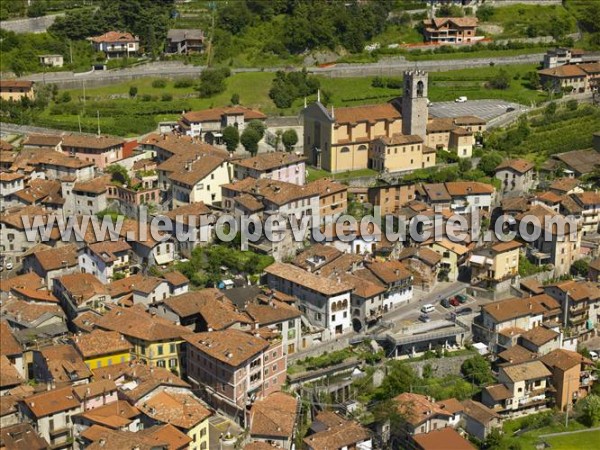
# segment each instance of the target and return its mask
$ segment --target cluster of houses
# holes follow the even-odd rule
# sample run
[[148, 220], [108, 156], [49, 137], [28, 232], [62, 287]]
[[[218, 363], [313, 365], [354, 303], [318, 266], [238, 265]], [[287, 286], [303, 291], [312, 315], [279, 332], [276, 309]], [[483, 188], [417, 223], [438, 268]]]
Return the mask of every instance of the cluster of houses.
[[[250, 449], [293, 448], [303, 405], [295, 394], [286, 393], [288, 357], [382, 323], [387, 316], [443, 282], [467, 281], [472, 296], [491, 297], [474, 319], [472, 329], [456, 320], [450, 324], [462, 338], [470, 334], [493, 360], [498, 383], [484, 387], [481, 401], [436, 400], [407, 392], [394, 399], [407, 422], [402, 430], [388, 430], [401, 446], [427, 450], [453, 443], [452, 448], [472, 449], [462, 430], [481, 440], [506, 417], [554, 406], [565, 409], [588, 393], [595, 378], [591, 361], [576, 353], [577, 346], [595, 338], [600, 301], [599, 256], [600, 196], [581, 181], [600, 162], [598, 148], [554, 155], [542, 168], [520, 159], [503, 160], [494, 171], [500, 187], [473, 181], [406, 184], [401, 180], [354, 187], [327, 178], [307, 181], [307, 164], [335, 173], [369, 167], [383, 173], [402, 173], [435, 165], [436, 152], [448, 151], [469, 159], [477, 134], [485, 131], [486, 122], [476, 117], [431, 118], [427, 109], [427, 73], [407, 71], [403, 98], [381, 105], [328, 109], [318, 101], [303, 110], [304, 152], [269, 152], [243, 158], [221, 145], [222, 128], [267, 118], [259, 111], [238, 107], [184, 113], [173, 131], [148, 135], [137, 141], [72, 133], [26, 136], [17, 146], [2, 141], [0, 156], [0, 248], [4, 270], [1, 286], [1, 418], [3, 440], [28, 439], [28, 448], [124, 448], [133, 444], [153, 448], [215, 449], [231, 440], [230, 432], [217, 432], [214, 424], [229, 420], [247, 429], [241, 444]], [[309, 228], [299, 238], [289, 225], [278, 230], [279, 240], [259, 239], [249, 243], [250, 250], [275, 257], [258, 284], [241, 277], [220, 287], [196, 289], [173, 264], [192, 255], [194, 248], [214, 242], [215, 220], [226, 213], [236, 217], [311, 219], [326, 241], [318, 241]], [[373, 448], [373, 434], [358, 423], [328, 410], [312, 414], [313, 422], [302, 442], [307, 449]], [[381, 224], [340, 232], [333, 224], [352, 204], [378, 208], [383, 217], [430, 218], [419, 231], [437, 234], [439, 238], [391, 240]], [[107, 239], [99, 239], [93, 228], [75, 227], [67, 240], [56, 224], [30, 240], [25, 219], [39, 218], [46, 224], [56, 217], [83, 225], [91, 216], [124, 215], [123, 226]], [[548, 280], [567, 276], [575, 260], [593, 258], [587, 279], [543, 283], [519, 275], [521, 258], [540, 267]], [[514, 240], [485, 240], [486, 223], [504, 215], [513, 217]], [[155, 240], [149, 219], [164, 217], [179, 221], [185, 232], [199, 238], [182, 241], [169, 230]], [[533, 215], [547, 235], [529, 243], [520, 224]], [[390, 337], [400, 355], [405, 336]], [[410, 234], [408, 222], [397, 222], [398, 229]], [[562, 231], [550, 220], [572, 224]], [[465, 234], [458, 241], [452, 231]]]
[[598, 92], [600, 76], [600, 62], [596, 59], [592, 57], [586, 57], [585, 52], [579, 49], [561, 48], [557, 48], [548, 51], [544, 56], [542, 69], [538, 71], [541, 84], [546, 90], [559, 93], [574, 93], [572, 94], [594, 93]]

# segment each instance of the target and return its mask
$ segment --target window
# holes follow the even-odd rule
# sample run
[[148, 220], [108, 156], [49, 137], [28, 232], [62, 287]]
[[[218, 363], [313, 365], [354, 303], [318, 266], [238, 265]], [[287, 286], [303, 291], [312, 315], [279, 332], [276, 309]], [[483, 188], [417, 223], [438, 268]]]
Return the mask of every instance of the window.
[[157, 348], [157, 354], [159, 355], [163, 355], [163, 347], [162, 345], [158, 345]]
[[170, 353], [176, 353], [176, 344], [172, 343], [171, 345], [170, 343], [169, 350], [170, 348]]
[[340, 151], [342, 153], [346, 153], [350, 152], [350, 149], [347, 147], [342, 147]]
[[177, 367], [177, 360], [176, 358], [172, 358], [170, 359], [169, 360], [169, 368], [173, 368]]
[[158, 361], [157, 362], [157, 367], [165, 368], [166, 366], [165, 362], [164, 360], [160, 360]]
[[336, 319], [336, 316], [337, 315], [333, 314], [331, 316], [331, 320], [333, 323]]

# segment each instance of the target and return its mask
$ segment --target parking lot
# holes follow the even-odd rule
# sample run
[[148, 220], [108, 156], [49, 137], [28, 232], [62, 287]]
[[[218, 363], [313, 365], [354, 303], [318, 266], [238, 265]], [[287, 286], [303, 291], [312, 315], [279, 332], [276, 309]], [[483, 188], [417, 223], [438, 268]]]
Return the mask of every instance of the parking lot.
[[522, 105], [502, 100], [468, 100], [464, 103], [448, 102], [436, 102], [428, 108], [431, 116], [439, 118], [463, 116], [473, 115], [489, 121], [506, 113], [508, 108], [514, 108], [514, 110], [526, 111], [530, 109]]

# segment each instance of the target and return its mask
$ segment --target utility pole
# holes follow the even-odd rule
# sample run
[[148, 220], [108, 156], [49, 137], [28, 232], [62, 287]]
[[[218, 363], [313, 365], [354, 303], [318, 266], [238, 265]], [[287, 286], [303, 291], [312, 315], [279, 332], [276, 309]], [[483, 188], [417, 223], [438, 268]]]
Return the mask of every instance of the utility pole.
[[567, 401], [565, 415], [565, 429], [569, 428], [568, 427], [569, 415], [569, 407], [571, 402], [570, 387], [570, 381], [571, 377], [570, 375], [567, 379]]

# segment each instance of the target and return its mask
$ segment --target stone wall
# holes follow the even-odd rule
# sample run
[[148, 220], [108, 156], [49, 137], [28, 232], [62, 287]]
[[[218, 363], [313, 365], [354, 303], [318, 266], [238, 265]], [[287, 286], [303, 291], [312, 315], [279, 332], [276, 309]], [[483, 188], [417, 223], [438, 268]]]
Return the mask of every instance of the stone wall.
[[406, 363], [413, 368], [420, 378], [422, 377], [424, 368], [429, 365], [433, 371], [432, 375], [435, 377], [443, 377], [447, 375], [455, 375], [460, 373], [461, 366], [465, 360], [475, 356], [475, 353], [471, 354], [430, 359], [411, 362]]

